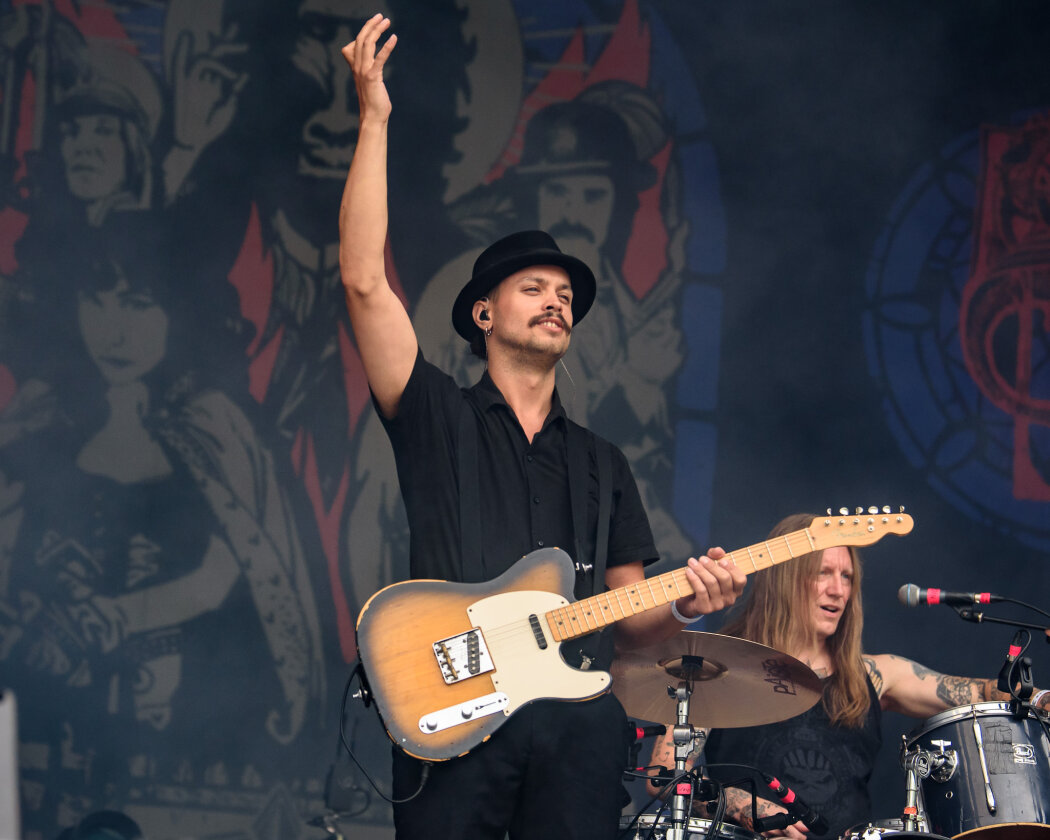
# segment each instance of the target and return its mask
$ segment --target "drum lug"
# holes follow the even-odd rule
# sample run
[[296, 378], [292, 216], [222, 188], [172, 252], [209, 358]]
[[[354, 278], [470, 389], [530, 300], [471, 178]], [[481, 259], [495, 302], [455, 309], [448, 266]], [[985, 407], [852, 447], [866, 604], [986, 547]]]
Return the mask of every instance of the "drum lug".
[[931, 767], [929, 776], [935, 781], [943, 783], [949, 781], [954, 775], [958, 766], [958, 753], [954, 750], [948, 750], [944, 748], [952, 746], [950, 741], [935, 740], [930, 743], [938, 747], [938, 751], [929, 753]]
[[958, 757], [956, 752], [953, 750], [943, 753], [934, 754], [931, 756], [934, 765], [930, 775], [933, 780], [941, 783], [949, 781], [953, 776], [956, 771], [958, 764]]

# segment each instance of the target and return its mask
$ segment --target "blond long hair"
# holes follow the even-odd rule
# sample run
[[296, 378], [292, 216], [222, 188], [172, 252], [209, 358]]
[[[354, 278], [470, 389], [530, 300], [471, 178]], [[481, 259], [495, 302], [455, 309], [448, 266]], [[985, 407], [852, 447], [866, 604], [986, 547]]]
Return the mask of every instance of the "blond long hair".
[[[809, 553], [757, 572], [747, 593], [720, 632], [753, 641], [787, 653], [808, 649], [817, 641], [808, 621], [809, 611], [800, 609], [799, 605], [809, 605], [812, 597], [811, 584], [820, 570], [823, 550]], [[871, 703], [862, 656], [863, 613], [861, 599], [862, 570], [859, 555], [854, 547], [848, 547], [853, 565], [852, 593], [836, 631], [827, 641], [833, 671], [825, 688], [822, 701], [832, 723], [854, 728], [862, 727]], [[795, 514], [780, 521], [769, 534], [770, 539], [808, 527], [815, 515]]]

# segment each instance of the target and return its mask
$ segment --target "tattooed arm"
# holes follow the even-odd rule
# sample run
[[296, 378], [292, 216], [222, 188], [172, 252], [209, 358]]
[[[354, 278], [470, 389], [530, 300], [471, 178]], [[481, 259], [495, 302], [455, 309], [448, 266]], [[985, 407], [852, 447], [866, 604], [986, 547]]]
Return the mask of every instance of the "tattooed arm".
[[[953, 707], [974, 703], [1009, 700], [1010, 696], [997, 690], [995, 679], [966, 678], [941, 674], [909, 659], [892, 655], [864, 656], [863, 661], [884, 709], [922, 718], [927, 717]], [[1039, 697], [1038, 707], [1044, 710], [1050, 709], [1050, 694], [1044, 694]]]
[[[750, 792], [737, 788], [726, 787], [725, 791], [726, 797], [726, 816], [729, 821], [753, 831], [752, 808], [752, 796]], [[649, 761], [650, 765], [667, 767], [673, 770], [675, 762], [675, 748], [672, 729], [669, 725], [667, 732], [656, 741]], [[766, 837], [784, 837], [800, 840], [807, 837], [805, 828], [800, 824], [788, 826], [784, 829], [762, 833]], [[784, 807], [762, 798], [757, 798], [756, 805], [758, 817], [763, 818], [787, 811]], [[702, 750], [695, 742], [686, 759], [686, 769], [691, 769], [697, 765]], [[647, 789], [650, 796], [660, 795], [661, 788], [648, 781]], [[704, 817], [708, 816], [706, 812], [697, 810], [697, 814]]]

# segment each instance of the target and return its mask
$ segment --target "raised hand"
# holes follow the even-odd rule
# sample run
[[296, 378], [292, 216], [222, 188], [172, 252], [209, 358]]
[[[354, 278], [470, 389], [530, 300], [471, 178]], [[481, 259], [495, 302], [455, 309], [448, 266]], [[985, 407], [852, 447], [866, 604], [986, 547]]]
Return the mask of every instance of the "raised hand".
[[392, 33], [380, 49], [376, 50], [379, 39], [391, 26], [389, 18], [377, 13], [364, 24], [356, 39], [345, 46], [341, 51], [353, 73], [362, 121], [372, 117], [386, 120], [391, 111], [391, 103], [383, 79], [383, 69], [397, 42], [397, 36]]

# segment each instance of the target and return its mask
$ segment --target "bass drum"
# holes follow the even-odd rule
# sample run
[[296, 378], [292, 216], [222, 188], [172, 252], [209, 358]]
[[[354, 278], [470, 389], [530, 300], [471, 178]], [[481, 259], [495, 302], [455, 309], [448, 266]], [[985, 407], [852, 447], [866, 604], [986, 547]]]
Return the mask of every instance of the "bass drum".
[[853, 827], [840, 836], [840, 840], [880, 840], [884, 838], [926, 838], [926, 840], [949, 840], [942, 836], [923, 831], [904, 831], [903, 819], [880, 820], [858, 825]]
[[927, 720], [907, 737], [908, 750], [926, 750], [933, 762], [933, 771], [921, 783], [921, 796], [929, 830], [952, 837], [976, 840], [1050, 840], [1050, 721], [1044, 713], [1029, 713], [1020, 718], [1012, 715], [1008, 703], [982, 703], [947, 710]]
[[[669, 819], [668, 815], [642, 814], [635, 817], [622, 816], [620, 820], [619, 840], [665, 840]], [[753, 833], [739, 826], [723, 822], [716, 833], [711, 833], [713, 821], [697, 818], [689, 818], [688, 824], [687, 840], [744, 840], [763, 840], [762, 836]]]

